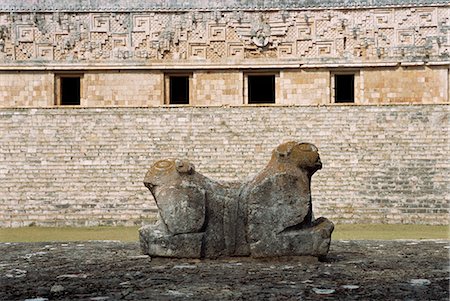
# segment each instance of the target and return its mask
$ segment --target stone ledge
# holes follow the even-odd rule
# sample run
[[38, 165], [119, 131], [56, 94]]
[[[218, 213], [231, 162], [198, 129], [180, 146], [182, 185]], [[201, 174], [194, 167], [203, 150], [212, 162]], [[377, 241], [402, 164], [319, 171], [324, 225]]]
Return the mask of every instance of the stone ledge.
[[350, 0], [346, 1], [328, 0], [290, 0], [278, 1], [250, 0], [242, 1], [234, 0], [212, 1], [201, 0], [181, 1], [169, 0], [171, 1], [159, 0], [148, 1], [138, 0], [118, 0], [114, 1], [96, 0], [65, 1], [51, 0], [30, 0], [17, 2], [17, 0], [2, 0], [3, 4], [0, 4], [0, 12], [90, 12], [94, 11], [103, 12], [131, 12], [154, 11], [187, 11], [191, 10], [202, 11], [222, 10], [226, 11], [241, 10], [245, 10], [249, 11], [256, 10], [300, 9], [351, 8], [392, 7], [420, 6], [441, 5], [448, 5], [447, 0], [386, 0], [382, 1], [370, 0]]
[[35, 62], [8, 64], [0, 64], [0, 71], [10, 71], [14, 72], [27, 71], [60, 71], [109, 70], [126, 70], [159, 71], [163, 72], [167, 71], [186, 70], [206, 70], [210, 71], [215, 70], [240, 70], [249, 71], [254, 70], [277, 69], [282, 70], [291, 69], [325, 69], [348, 68], [366, 68], [389, 67], [432, 66], [446, 66], [450, 67], [450, 61], [446, 60], [437, 60], [428, 62], [420, 61], [398, 61], [376, 62], [342, 62], [326, 63], [304, 62], [284, 62], [274, 63], [258, 62], [231, 64], [221, 64], [204, 62], [202, 65], [197, 62], [193, 62], [182, 64], [156, 64], [134, 63], [114, 63], [109, 64], [99, 63], [80, 63], [62, 64], [49, 62], [48, 64], [35, 64]]
[[273, 109], [282, 108], [317, 108], [321, 107], [326, 108], [353, 107], [353, 108], [368, 107], [423, 107], [427, 106], [430, 107], [437, 106], [450, 107], [450, 103], [446, 102], [438, 103], [414, 103], [388, 103], [372, 104], [336, 103], [322, 104], [318, 105], [302, 104], [289, 105], [277, 104], [253, 104], [231, 105], [171, 105], [149, 106], [94, 106], [90, 107], [78, 106], [61, 106], [39, 107], [0, 107], [0, 115], [8, 112], [9, 111], [32, 111], [31, 114], [35, 114], [39, 111], [54, 110], [66, 111], [79, 110], [90, 110], [94, 114], [101, 112], [109, 113], [118, 111], [158, 109], [176, 110], [197, 109], [210, 109], [215, 110], [219, 108], [240, 108], [244, 109], [267, 108], [275, 108]]

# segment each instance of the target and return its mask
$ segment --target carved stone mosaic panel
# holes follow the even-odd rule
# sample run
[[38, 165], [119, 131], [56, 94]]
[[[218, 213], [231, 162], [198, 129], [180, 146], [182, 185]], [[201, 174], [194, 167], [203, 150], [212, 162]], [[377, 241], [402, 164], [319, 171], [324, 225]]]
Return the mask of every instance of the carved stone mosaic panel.
[[319, 10], [257, 11], [206, 11], [154, 12], [86, 12], [68, 13], [62, 12], [0, 13], [0, 64], [32, 64], [39, 61], [85, 63], [125, 61], [132, 64], [167, 61], [183, 61], [195, 64], [201, 61], [223, 63], [249, 58], [262, 60], [270, 58], [272, 62], [288, 60], [301, 63], [316, 62], [328, 63], [345, 62], [366, 62], [416, 60], [448, 61], [450, 54], [450, 7], [446, 6], [430, 7], [353, 9], [340, 10], [330, 9]]

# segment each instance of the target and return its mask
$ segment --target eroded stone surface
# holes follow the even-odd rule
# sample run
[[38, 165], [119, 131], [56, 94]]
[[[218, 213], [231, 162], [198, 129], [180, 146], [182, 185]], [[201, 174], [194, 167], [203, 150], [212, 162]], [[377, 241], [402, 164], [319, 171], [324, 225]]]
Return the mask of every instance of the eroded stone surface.
[[186, 160], [170, 159], [161, 160], [152, 165], [144, 179], [144, 185], [150, 189], [159, 209], [158, 220], [155, 224], [142, 227], [139, 232], [142, 251], [146, 254], [165, 257], [212, 258], [223, 256], [242, 256], [265, 257], [302, 255], [323, 256], [328, 253], [334, 224], [323, 216], [315, 221], [313, 217], [311, 195], [311, 176], [322, 167], [317, 148], [311, 144], [291, 141], [280, 145], [273, 152], [269, 164], [249, 182], [223, 184], [210, 179], [195, 171], [194, 166]]
[[243, 185], [243, 191], [241, 195], [241, 202], [247, 206], [248, 225], [247, 223], [247, 236], [252, 256], [262, 257], [267, 256], [308, 255], [326, 255], [328, 251], [332, 232], [334, 228], [333, 224], [324, 218], [313, 221], [310, 185], [312, 175], [322, 167], [317, 148], [313, 144], [289, 142], [279, 146], [273, 151], [271, 160], [264, 170], [259, 173], [252, 181]]
[[[234, 300], [331, 300], [436, 300], [449, 301], [449, 285], [448, 248], [450, 241], [428, 241], [421, 241], [393, 241], [333, 241], [326, 263], [312, 259], [305, 262], [305, 257], [285, 257], [262, 259], [237, 257], [212, 260], [153, 258], [139, 256], [139, 246], [136, 242], [90, 241], [81, 246], [76, 242], [69, 242], [62, 246], [61, 242], [25, 243], [0, 243], [0, 300], [24, 300], [38, 297], [53, 300]], [[13, 269], [26, 270], [26, 277], [8, 277]], [[316, 294], [317, 289], [334, 289], [334, 293], [328, 297]], [[428, 285], [412, 285], [417, 279], [428, 280]], [[63, 292], [52, 292], [51, 288], [56, 285], [64, 286]], [[27, 258], [27, 254], [35, 254], [42, 251], [48, 253]]]

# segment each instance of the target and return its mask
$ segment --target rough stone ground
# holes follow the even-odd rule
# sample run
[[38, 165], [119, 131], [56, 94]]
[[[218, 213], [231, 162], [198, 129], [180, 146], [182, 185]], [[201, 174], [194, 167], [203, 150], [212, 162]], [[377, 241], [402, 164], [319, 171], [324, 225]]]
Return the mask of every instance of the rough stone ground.
[[312, 258], [252, 259], [246, 258], [230, 258], [215, 260], [199, 260], [151, 258], [141, 255], [138, 243], [128, 243], [99, 241], [74, 243], [0, 243], [0, 300], [143, 300], [449, 300], [449, 240], [428, 241], [334, 241], [326, 261], [320, 262]]

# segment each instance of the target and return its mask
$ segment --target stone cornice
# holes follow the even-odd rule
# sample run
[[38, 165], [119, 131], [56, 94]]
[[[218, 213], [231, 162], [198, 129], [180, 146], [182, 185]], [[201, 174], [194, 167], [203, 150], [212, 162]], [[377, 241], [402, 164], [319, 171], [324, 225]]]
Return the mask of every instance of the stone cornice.
[[254, 70], [283, 69], [319, 69], [323, 68], [330, 69], [355, 69], [366, 68], [389, 67], [435, 66], [450, 67], [450, 61], [416, 62], [409, 61], [387, 62], [377, 62], [346, 63], [327, 63], [291, 62], [253, 63], [231, 64], [217, 64], [213, 63], [205, 64], [169, 64], [165, 63], [144, 65], [146, 64], [134, 64], [112, 63], [104, 64], [100, 63], [96, 64], [78, 64], [74, 63], [62, 64], [0, 64], [0, 71], [48, 71], [55, 72], [101, 70], [138, 70], [159, 71], [163, 72], [167, 71], [182, 70]]
[[343, 0], [237, 0], [223, 0], [219, 1], [197, 0], [184, 1], [168, 0], [64, 0], [2, 0], [0, 4], [0, 12], [131, 12], [154, 11], [181, 11], [198, 10], [205, 11], [220, 10], [224, 11], [243, 10], [280, 10], [303, 9], [342, 8], [396, 7], [435, 6], [449, 6], [448, 0]]

